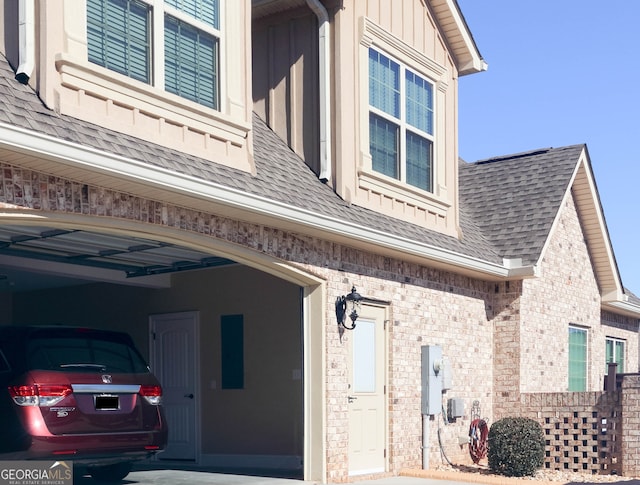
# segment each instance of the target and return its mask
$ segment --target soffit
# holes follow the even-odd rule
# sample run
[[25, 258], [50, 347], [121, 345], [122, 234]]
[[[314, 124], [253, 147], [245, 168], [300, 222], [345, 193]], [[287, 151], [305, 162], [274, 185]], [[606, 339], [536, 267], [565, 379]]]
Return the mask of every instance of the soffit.
[[[464, 75], [483, 71], [487, 69], [487, 65], [480, 54], [456, 0], [430, 0], [430, 5], [453, 55], [457, 61], [459, 74]], [[289, 10], [307, 6], [306, 0], [252, 0], [252, 19], [278, 14]], [[340, 5], [342, 1], [323, 1], [325, 8], [329, 9], [336, 5]]]
[[456, 58], [459, 75], [465, 75], [480, 72], [487, 69], [487, 65], [480, 53], [476, 45], [471, 32], [458, 5], [456, 0], [430, 0], [430, 5], [455, 59]]
[[306, 5], [306, 0], [252, 0], [252, 18], [259, 18], [274, 14], [280, 13], [292, 9], [301, 7]]
[[604, 300], [617, 299], [623, 291], [615, 258], [608, 233], [603, 212], [588, 160], [588, 156], [585, 150], [572, 187], [578, 213], [600, 289]]

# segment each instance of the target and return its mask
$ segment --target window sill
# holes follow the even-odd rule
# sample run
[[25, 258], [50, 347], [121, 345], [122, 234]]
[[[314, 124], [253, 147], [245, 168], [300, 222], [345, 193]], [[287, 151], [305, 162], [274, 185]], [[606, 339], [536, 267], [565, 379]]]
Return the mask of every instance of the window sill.
[[[378, 194], [384, 197], [391, 199], [396, 203], [402, 204], [409, 207], [413, 207], [426, 212], [434, 214], [440, 217], [446, 217], [451, 205], [449, 202], [436, 195], [417, 188], [413, 188], [396, 180], [381, 174], [370, 172], [360, 171], [358, 174], [358, 184], [359, 188], [373, 194]], [[444, 189], [440, 188], [441, 193]]]

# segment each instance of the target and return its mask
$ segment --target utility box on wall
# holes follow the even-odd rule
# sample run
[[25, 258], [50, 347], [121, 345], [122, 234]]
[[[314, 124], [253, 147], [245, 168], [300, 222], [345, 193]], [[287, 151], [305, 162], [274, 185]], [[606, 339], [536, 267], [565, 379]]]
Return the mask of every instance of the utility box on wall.
[[432, 415], [439, 414], [442, 409], [442, 395], [443, 383], [442, 360], [442, 350], [440, 346], [436, 345], [421, 346], [422, 358], [421, 367], [422, 373], [421, 377], [422, 383], [422, 390], [421, 407], [423, 415]]
[[462, 399], [458, 398], [450, 398], [448, 402], [447, 408], [448, 418], [451, 419], [459, 418], [464, 416], [464, 403]]

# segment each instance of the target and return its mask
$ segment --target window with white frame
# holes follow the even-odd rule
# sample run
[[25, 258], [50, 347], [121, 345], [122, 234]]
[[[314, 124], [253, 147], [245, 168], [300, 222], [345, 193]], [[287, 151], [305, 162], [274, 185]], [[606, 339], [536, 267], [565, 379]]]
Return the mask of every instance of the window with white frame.
[[428, 192], [433, 192], [434, 94], [434, 88], [431, 82], [377, 50], [369, 47], [369, 145], [372, 162], [372, 170]]
[[608, 372], [608, 364], [613, 363], [617, 364], [616, 371], [618, 373], [624, 373], [625, 342], [619, 339], [607, 337], [606, 340], [606, 365], [605, 374], [609, 373]]
[[87, 36], [89, 61], [138, 80], [214, 109], [219, 109], [220, 71], [219, 64], [220, 24], [220, 0], [87, 0]]
[[587, 391], [587, 331], [581, 328], [569, 326], [568, 347], [568, 391]]

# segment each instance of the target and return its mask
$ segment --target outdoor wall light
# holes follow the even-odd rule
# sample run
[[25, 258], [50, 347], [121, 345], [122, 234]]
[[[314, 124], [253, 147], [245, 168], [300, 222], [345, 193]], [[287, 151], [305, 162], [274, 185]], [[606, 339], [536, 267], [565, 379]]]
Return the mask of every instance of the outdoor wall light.
[[[336, 301], [336, 316], [339, 324], [348, 330], [353, 330], [356, 326], [356, 321], [358, 317], [358, 311], [361, 307], [361, 302], [363, 298], [356, 290], [355, 286], [353, 286], [351, 292], [344, 296], [338, 297]], [[347, 315], [352, 322], [351, 326], [349, 326], [345, 323]]]

